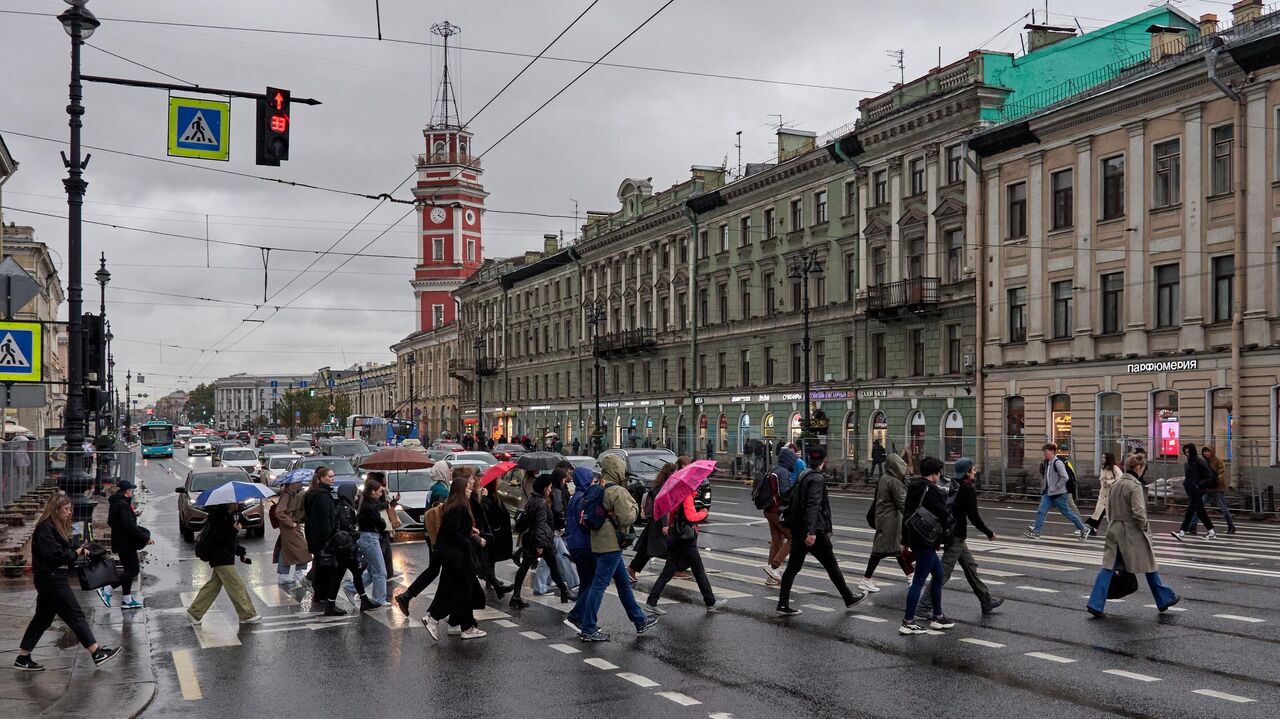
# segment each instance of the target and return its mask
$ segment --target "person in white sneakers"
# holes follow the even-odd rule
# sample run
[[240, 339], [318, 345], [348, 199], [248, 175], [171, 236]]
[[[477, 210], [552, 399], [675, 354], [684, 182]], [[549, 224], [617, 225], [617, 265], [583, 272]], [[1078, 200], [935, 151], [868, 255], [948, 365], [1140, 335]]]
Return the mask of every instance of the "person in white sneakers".
[[875, 534], [871, 551], [863, 578], [857, 586], [861, 590], [874, 593], [880, 591], [880, 587], [873, 581], [873, 574], [883, 558], [894, 557], [909, 580], [912, 574], [911, 567], [900, 549], [902, 517], [906, 492], [906, 462], [895, 452], [887, 454], [884, 470], [877, 486], [874, 502], [874, 524]]
[[1207, 529], [1206, 539], [1211, 540], [1217, 536], [1214, 527], [1207, 513], [1204, 502], [1205, 494], [1217, 485], [1217, 477], [1206, 461], [1197, 451], [1195, 443], [1187, 443], [1183, 448], [1183, 452], [1187, 459], [1184, 476], [1184, 489], [1188, 499], [1188, 503], [1182, 524], [1179, 530], [1170, 533], [1173, 538], [1182, 542], [1187, 531], [1192, 528], [1191, 520], [1197, 516]]
[[[144, 605], [132, 595], [132, 588], [140, 573], [139, 550], [154, 543], [149, 531], [138, 524], [132, 501], [135, 487], [129, 480], [121, 480], [117, 486], [117, 490], [109, 499], [108, 523], [111, 529], [111, 546], [119, 557], [122, 571], [119, 578], [122, 595], [121, 610], [141, 609]], [[112, 593], [109, 585], [98, 590], [99, 597], [105, 606], [111, 606]]]
[[273, 507], [274, 520], [273, 524], [278, 527], [279, 532], [274, 550], [276, 555], [278, 583], [283, 585], [300, 582], [304, 580], [311, 556], [300, 522], [305, 516], [302, 480], [298, 479], [280, 487], [278, 497]]

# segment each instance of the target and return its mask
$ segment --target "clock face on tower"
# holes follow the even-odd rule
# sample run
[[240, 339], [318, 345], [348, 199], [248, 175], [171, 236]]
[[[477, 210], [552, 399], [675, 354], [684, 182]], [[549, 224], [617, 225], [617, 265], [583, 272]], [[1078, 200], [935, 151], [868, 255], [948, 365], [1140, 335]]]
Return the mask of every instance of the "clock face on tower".
[[475, 213], [471, 210], [467, 210], [465, 214], [465, 220], [468, 225], [474, 224], [476, 217]]
[[439, 207], [431, 209], [430, 216], [431, 221], [435, 224], [441, 224], [445, 221], [446, 213], [444, 209]]

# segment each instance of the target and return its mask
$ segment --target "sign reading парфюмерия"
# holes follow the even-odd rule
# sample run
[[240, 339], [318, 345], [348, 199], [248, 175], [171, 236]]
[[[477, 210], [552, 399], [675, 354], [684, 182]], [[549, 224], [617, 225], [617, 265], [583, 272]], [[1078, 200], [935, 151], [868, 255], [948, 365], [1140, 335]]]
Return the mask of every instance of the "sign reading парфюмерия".
[[1176, 360], [1136, 363], [1127, 364], [1127, 373], [1133, 373], [1177, 371], [1197, 370], [1197, 359], [1191, 359], [1189, 360]]

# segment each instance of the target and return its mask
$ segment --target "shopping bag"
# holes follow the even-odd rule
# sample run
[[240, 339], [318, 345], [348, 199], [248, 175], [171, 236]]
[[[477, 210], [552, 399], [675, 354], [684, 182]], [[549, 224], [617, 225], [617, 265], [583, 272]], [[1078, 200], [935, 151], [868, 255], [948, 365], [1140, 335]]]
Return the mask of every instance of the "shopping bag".
[[95, 590], [107, 586], [119, 586], [119, 571], [114, 560], [104, 556], [77, 560], [75, 568], [78, 576], [81, 589], [86, 591]]
[[580, 580], [566, 544], [560, 536], [555, 537], [554, 557], [543, 556], [535, 573], [531, 586], [534, 594], [547, 594], [555, 589], [550, 577], [550, 571], [545, 562], [550, 561], [556, 561], [562, 578], [569, 589], [573, 589], [579, 585]]

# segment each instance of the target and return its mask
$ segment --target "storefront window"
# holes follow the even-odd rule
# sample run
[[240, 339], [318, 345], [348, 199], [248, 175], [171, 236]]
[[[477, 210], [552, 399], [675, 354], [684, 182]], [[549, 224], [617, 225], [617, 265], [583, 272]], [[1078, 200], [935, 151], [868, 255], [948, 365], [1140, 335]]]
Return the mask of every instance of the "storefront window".
[[740, 418], [739, 435], [737, 446], [739, 450], [745, 453], [745, 444], [750, 439], [751, 429], [751, 420], [749, 414], [743, 413]]
[[856, 460], [858, 456], [856, 449], [857, 445], [856, 438], [856, 418], [853, 412], [848, 412], [845, 417], [844, 426], [844, 438], [846, 449], [846, 456], [850, 459]]
[[614, 447], [623, 447], [623, 440], [622, 419], [620, 415], [615, 418], [615, 426]]
[[798, 441], [802, 432], [802, 416], [798, 413], [793, 413], [790, 419], [789, 431], [789, 435], [792, 440]]
[[695, 452], [703, 452], [708, 445], [708, 429], [709, 421], [707, 415], [703, 414], [698, 417], [698, 443]]
[[1068, 395], [1060, 394], [1050, 397], [1050, 415], [1051, 441], [1057, 444], [1059, 454], [1064, 456], [1071, 454], [1071, 437], [1072, 423], [1071, 400]]
[[873, 445], [876, 440], [888, 451], [892, 451], [888, 441], [888, 424], [887, 417], [883, 411], [875, 411], [872, 416], [870, 425], [871, 429], [870, 441]]
[[1231, 388], [1222, 388], [1211, 391], [1211, 436], [1207, 438], [1206, 443], [1215, 445], [1220, 457], [1228, 460], [1232, 458], [1233, 422], [1233, 394]]
[[774, 428], [774, 417], [773, 413], [766, 413], [762, 419], [762, 437], [766, 439], [771, 439], [775, 437]]
[[722, 414], [719, 419], [718, 426], [717, 447], [717, 451], [723, 453], [728, 451], [728, 429], [729, 425], [727, 416]]
[[1104, 393], [1099, 396], [1099, 418], [1098, 422], [1099, 438], [1099, 466], [1101, 462], [1101, 453], [1111, 452], [1118, 462], [1123, 462], [1122, 413], [1122, 399], [1120, 393]]
[[943, 424], [943, 446], [945, 461], [954, 462], [963, 455], [963, 419], [958, 411], [950, 410], [945, 417]]
[[1024, 400], [1020, 395], [1006, 398], [1005, 405], [1005, 433], [1007, 448], [1007, 463], [1009, 468], [1018, 469], [1024, 467], [1025, 445], [1025, 405]]
[[1170, 390], [1153, 392], [1152, 399], [1152, 426], [1157, 444], [1156, 459], [1176, 460], [1180, 457], [1180, 422], [1178, 410], [1178, 392]]
[[914, 467], [918, 465], [919, 459], [925, 455], [925, 440], [927, 432], [927, 424], [923, 412], [916, 411], [911, 414], [908, 424], [908, 446], [911, 458], [910, 464]]

